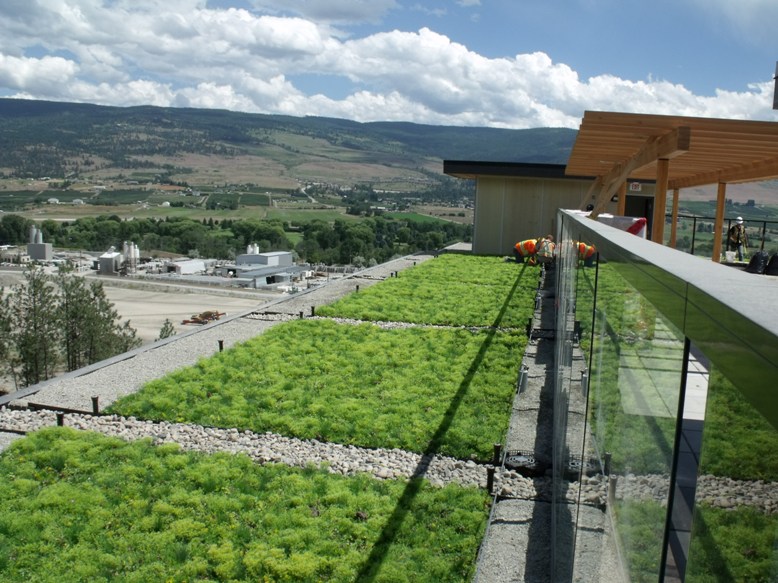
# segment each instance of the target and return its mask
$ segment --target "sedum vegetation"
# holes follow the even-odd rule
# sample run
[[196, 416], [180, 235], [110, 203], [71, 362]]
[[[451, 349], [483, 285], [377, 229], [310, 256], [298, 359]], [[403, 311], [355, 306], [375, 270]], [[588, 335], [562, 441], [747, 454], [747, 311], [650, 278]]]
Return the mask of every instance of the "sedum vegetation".
[[199, 580], [242, 581], [354, 581], [369, 575], [373, 581], [467, 581], [472, 579], [474, 560], [489, 510], [486, 492], [453, 486], [437, 490], [419, 480], [406, 484], [396, 481], [379, 481], [366, 476], [345, 478], [312, 468], [301, 470], [276, 465], [258, 466], [244, 456], [181, 453], [176, 446], [152, 446], [149, 441], [131, 443], [66, 428], [49, 428], [17, 441], [0, 458], [0, 577], [4, 581], [176, 581]]
[[126, 416], [273, 432], [305, 439], [312, 438], [367, 447], [400, 448], [418, 452], [437, 452], [465, 459], [473, 455], [485, 460], [492, 456], [492, 444], [500, 441], [507, 425], [518, 368], [527, 339], [523, 334], [500, 332], [418, 328], [383, 330], [371, 324], [347, 325], [324, 320], [299, 320], [275, 327], [259, 337], [148, 384], [140, 391], [113, 404], [110, 411]]
[[[17, 441], [0, 458], [0, 534], [0, 580], [178, 581], [199, 580], [250, 581], [346, 581], [407, 582], [471, 581], [489, 510], [489, 495], [483, 490], [452, 485], [435, 489], [425, 480], [378, 480], [368, 476], [342, 477], [314, 467], [303, 470], [277, 465], [257, 465], [243, 455], [181, 453], [176, 446], [152, 446], [149, 440], [131, 443], [64, 428], [49, 428]], [[416, 327], [384, 329], [369, 323], [349, 325], [326, 320], [296, 320], [276, 326], [261, 336], [149, 384], [141, 391], [114, 404], [113, 413], [262, 431], [370, 447], [398, 448], [462, 458], [491, 459], [493, 443], [500, 442], [507, 425], [519, 366], [527, 340], [524, 334], [506, 327], [521, 310], [531, 311], [537, 279], [518, 265], [460, 256], [442, 257], [410, 271], [461, 295], [451, 299], [408, 293], [395, 305], [393, 320], [413, 311], [432, 321], [435, 312], [459, 303], [484, 309], [471, 322], [486, 329]], [[413, 280], [404, 274], [370, 289]]]
[[533, 312], [539, 269], [506, 261], [501, 258], [445, 254], [400, 273], [398, 277], [388, 279], [381, 284], [353, 294], [318, 310], [319, 315], [378, 321], [399, 321], [429, 324], [468, 326], [525, 327]]

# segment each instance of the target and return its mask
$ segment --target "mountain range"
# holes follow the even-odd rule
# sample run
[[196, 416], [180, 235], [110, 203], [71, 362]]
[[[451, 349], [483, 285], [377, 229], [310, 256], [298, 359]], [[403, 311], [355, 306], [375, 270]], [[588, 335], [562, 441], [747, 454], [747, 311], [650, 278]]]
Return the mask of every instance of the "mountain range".
[[217, 110], [145, 106], [125, 107], [15, 99], [0, 99], [0, 170], [5, 178], [74, 177], [105, 178], [118, 175], [141, 178], [157, 174], [191, 183], [256, 183], [272, 188], [292, 187], [302, 182], [372, 183], [420, 185], [441, 180], [443, 159], [511, 162], [566, 163], [578, 132], [562, 128], [510, 129], [424, 125], [404, 122], [378, 122], [362, 123], [343, 119], [256, 114]]

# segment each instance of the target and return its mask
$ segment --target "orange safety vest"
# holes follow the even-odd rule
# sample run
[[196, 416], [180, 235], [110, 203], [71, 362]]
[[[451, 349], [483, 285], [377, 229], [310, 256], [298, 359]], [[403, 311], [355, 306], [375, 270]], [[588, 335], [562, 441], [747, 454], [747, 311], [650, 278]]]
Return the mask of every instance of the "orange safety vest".
[[536, 252], [536, 240], [534, 239], [527, 240], [521, 241], [515, 244], [515, 249], [521, 256], [526, 257], [534, 255]]
[[580, 260], [585, 260], [591, 258], [595, 254], [596, 250], [594, 246], [589, 246], [582, 242], [578, 242], [578, 255]]
[[540, 243], [537, 248], [537, 255], [542, 258], [551, 259], [553, 258], [555, 250], [555, 243], [547, 239], [542, 239]]

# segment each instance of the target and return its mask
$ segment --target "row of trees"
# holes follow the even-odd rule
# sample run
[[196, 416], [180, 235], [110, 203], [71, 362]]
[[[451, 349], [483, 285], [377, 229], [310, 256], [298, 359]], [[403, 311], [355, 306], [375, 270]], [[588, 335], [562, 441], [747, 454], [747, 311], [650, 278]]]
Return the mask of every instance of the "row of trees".
[[139, 346], [141, 342], [129, 321], [122, 323], [113, 305], [107, 298], [100, 282], [89, 282], [65, 269], [52, 277], [39, 267], [34, 266], [25, 272], [23, 282], [7, 291], [0, 286], [0, 365], [12, 378], [17, 389], [47, 380], [63, 369], [71, 371]]
[[[40, 225], [45, 241], [56, 247], [100, 251], [112, 246], [120, 248], [123, 241], [134, 241], [144, 252], [162, 251], [186, 255], [196, 251], [199, 256], [229, 259], [240, 253], [251, 243], [257, 243], [262, 251], [279, 250], [290, 250], [294, 247], [284, 232], [283, 224], [279, 221], [248, 220], [200, 221], [182, 218], [123, 220], [116, 215], [105, 215], [97, 217], [84, 217], [72, 222], [43, 221]], [[31, 221], [17, 215], [7, 214], [0, 219], [0, 244], [22, 244], [27, 242]]]
[[[438, 249], [448, 242], [459, 240], [469, 241], [472, 235], [472, 226], [435, 220], [425, 221], [400, 220], [384, 216], [377, 216], [358, 221], [337, 220], [332, 223], [315, 220], [302, 225], [302, 240], [294, 246], [285, 229], [289, 226], [277, 220], [210, 220], [200, 222], [183, 218], [159, 220], [143, 219], [124, 221], [117, 215], [81, 218], [71, 223], [46, 220], [41, 223], [44, 239], [57, 247], [74, 249], [103, 250], [111, 246], [120, 247], [123, 241], [134, 241], [145, 254], [153, 250], [220, 259], [232, 259], [250, 244], [257, 244], [261, 251], [296, 250], [301, 258], [312, 263], [349, 264], [356, 255], [368, 260], [383, 262], [396, 255]], [[31, 221], [10, 213], [0, 218], [0, 244], [24, 244], [27, 240]]]
[[383, 262], [395, 256], [419, 251], [439, 249], [449, 242], [460, 240], [470, 240], [472, 233], [472, 226], [449, 222], [431, 221], [427, 222], [415, 221], [402, 221], [377, 216], [358, 221], [335, 221], [331, 224], [323, 221], [312, 221], [302, 226], [303, 240], [297, 244], [295, 248], [299, 256], [312, 263], [339, 264], [352, 264], [356, 256], [368, 261]]

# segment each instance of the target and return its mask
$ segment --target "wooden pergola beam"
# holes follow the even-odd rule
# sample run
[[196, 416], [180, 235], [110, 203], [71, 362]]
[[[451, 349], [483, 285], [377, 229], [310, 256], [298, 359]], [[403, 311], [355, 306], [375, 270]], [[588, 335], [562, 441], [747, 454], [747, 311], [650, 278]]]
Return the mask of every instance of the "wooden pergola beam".
[[738, 167], [697, 174], [698, 175], [674, 179], [669, 182], [669, 187], [674, 189], [686, 188], [724, 182], [725, 183], [732, 183], [767, 180], [774, 178], [778, 178], [778, 158], [753, 163]]
[[686, 126], [680, 126], [660, 137], [654, 137], [648, 138], [642, 148], [630, 158], [620, 163], [615, 164], [608, 173], [598, 178], [599, 188], [594, 197], [594, 208], [590, 217], [594, 218], [603, 211], [608, 202], [630, 175], [637, 170], [654, 163], [661, 159], [669, 160], [685, 153], [690, 150], [691, 136], [691, 129]]

